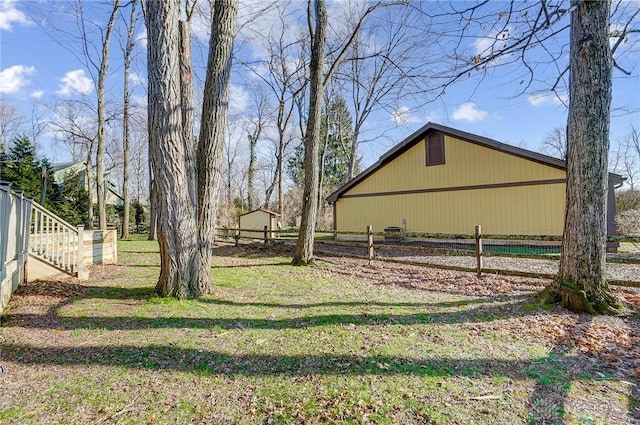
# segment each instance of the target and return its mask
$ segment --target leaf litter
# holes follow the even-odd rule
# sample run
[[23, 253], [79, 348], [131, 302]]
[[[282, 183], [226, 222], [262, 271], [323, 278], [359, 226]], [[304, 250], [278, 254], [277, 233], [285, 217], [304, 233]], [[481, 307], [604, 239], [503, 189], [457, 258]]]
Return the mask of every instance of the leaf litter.
[[[605, 387], [608, 381], [618, 380], [629, 385], [637, 395], [640, 375], [640, 297], [637, 289], [614, 289], [614, 293], [636, 314], [622, 318], [601, 316], [593, 317], [573, 313], [561, 308], [523, 310], [523, 302], [550, 282], [539, 279], [487, 275], [480, 278], [470, 273], [336, 257], [318, 257], [318, 273], [357, 282], [374, 287], [426, 292], [438, 299], [446, 299], [451, 295], [475, 298], [491, 303], [501, 302], [498, 314], [488, 318], [472, 318], [459, 327], [471, 338], [497, 333], [506, 339], [535, 341], [548, 347], [549, 351], [560, 356], [573, 356], [575, 370], [590, 374]], [[87, 284], [72, 279], [52, 282], [37, 282], [20, 285], [7, 312], [8, 320], [2, 320], [2, 340], [8, 343], [19, 340], [39, 341], [47, 347], [68, 346], [70, 332], [50, 326], [58, 309], [76, 299], [89, 299], [91, 295]], [[349, 407], [338, 398], [329, 397], [318, 402], [327, 410], [314, 417], [313, 423], [349, 421], [359, 411], [361, 423], [378, 423], [382, 407], [363, 401]], [[130, 400], [95, 412], [80, 412], [71, 417], [58, 407], [54, 413], [39, 412], [39, 417], [60, 419], [80, 424], [84, 415], [97, 417], [105, 423], [113, 423], [130, 416], [142, 418], [144, 414], [135, 395]], [[19, 387], [16, 396], [27, 397], [30, 392], [52, 393], [73, 371], [63, 365], [32, 365], [21, 371], [34, 376], [28, 387]], [[257, 396], [254, 387], [247, 386], [244, 392], [235, 393], [237, 403], [246, 411], [258, 416], [281, 414], [288, 408]], [[246, 248], [241, 248], [216, 257], [216, 266], [256, 266], [264, 263], [260, 256], [277, 254]], [[445, 401], [453, 406], [457, 403], [498, 403], [508, 395], [499, 391], [487, 391]], [[395, 418], [389, 423], [457, 423], [431, 418], [422, 412], [386, 411]], [[610, 423], [638, 423], [640, 410], [632, 405], [627, 412], [606, 410], [600, 417], [610, 417]], [[107, 286], [116, 269], [121, 272], [123, 267], [99, 266], [92, 270]], [[224, 397], [208, 389], [200, 395], [214, 408], [224, 403]], [[551, 423], [557, 415], [545, 413], [535, 405], [530, 408], [541, 423]], [[164, 407], [167, 412], [156, 411], [147, 416], [149, 423], [178, 408], [176, 402]], [[303, 409], [292, 412], [292, 423], [305, 423], [309, 416]], [[379, 361], [373, 365], [383, 374], [397, 367], [393, 362]], [[222, 379], [227, 380], [237, 369], [237, 365], [221, 365]], [[231, 423], [243, 423], [234, 419], [232, 414], [221, 413], [210, 417]], [[101, 341], [89, 340], [79, 345], [102, 347], [106, 355], [113, 355]], [[167, 383], [155, 382], [152, 386], [155, 392], [168, 394]], [[20, 327], [20, 315], [29, 316], [29, 327]], [[489, 415], [493, 408], [481, 407], [479, 413]], [[313, 375], [296, 378], [306, 382], [313, 382]], [[3, 365], [12, 356], [0, 353]], [[192, 358], [183, 356], [176, 362], [191, 362]], [[135, 391], [130, 384], [122, 383], [127, 392]], [[257, 345], [263, 345], [267, 339], [257, 339]], [[78, 354], [61, 352], [60, 356], [73, 356]], [[20, 336], [11, 334], [12, 329], [19, 330]], [[582, 401], [572, 401], [578, 409]], [[8, 406], [0, 404], [0, 414]], [[90, 370], [98, 366], [82, 366]], [[118, 344], [117, 338], [108, 344]], [[149, 360], [141, 358], [140, 365]], [[482, 419], [481, 423], [493, 423]]]

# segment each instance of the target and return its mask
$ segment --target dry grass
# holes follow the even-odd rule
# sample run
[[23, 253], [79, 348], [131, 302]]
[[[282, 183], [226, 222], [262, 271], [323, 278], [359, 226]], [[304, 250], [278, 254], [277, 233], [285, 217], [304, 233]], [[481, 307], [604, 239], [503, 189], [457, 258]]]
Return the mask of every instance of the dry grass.
[[[119, 244], [121, 265], [94, 268], [90, 283], [56, 282], [23, 285], [13, 299], [2, 321], [0, 363], [7, 371], [0, 376], [0, 422], [9, 424], [74, 423], [160, 423], [313, 424], [317, 423], [436, 424], [552, 424], [640, 424], [640, 320], [637, 315], [626, 318], [591, 317], [573, 314], [561, 309], [539, 310], [529, 304], [531, 295], [546, 283], [532, 279], [493, 277], [478, 279], [470, 274], [336, 258], [321, 259], [315, 267], [290, 267], [289, 258], [258, 249], [221, 247], [216, 251], [215, 293], [199, 301], [181, 302], [153, 297], [152, 293], [159, 266], [155, 243], [132, 241]], [[640, 310], [640, 297], [633, 291], [618, 292], [632, 309]]]

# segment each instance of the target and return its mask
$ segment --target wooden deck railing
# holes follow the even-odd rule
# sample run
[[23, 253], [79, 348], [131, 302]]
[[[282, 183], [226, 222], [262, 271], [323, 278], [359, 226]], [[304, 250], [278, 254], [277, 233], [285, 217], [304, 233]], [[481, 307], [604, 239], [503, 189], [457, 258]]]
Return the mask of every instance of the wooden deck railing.
[[29, 253], [70, 274], [78, 276], [80, 271], [84, 271], [84, 226], [74, 226], [34, 202], [32, 211]]

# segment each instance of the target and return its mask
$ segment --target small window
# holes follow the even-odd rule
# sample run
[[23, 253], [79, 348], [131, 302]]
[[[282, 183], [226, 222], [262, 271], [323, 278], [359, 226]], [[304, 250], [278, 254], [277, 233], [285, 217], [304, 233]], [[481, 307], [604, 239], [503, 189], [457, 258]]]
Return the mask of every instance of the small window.
[[439, 132], [428, 134], [425, 142], [426, 160], [426, 166], [440, 165], [445, 163], [444, 140], [444, 135]]

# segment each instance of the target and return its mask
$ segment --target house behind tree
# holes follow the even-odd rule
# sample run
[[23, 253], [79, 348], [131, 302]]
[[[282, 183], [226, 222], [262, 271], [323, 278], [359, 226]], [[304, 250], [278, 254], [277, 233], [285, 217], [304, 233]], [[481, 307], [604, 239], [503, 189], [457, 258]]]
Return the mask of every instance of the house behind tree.
[[[53, 178], [56, 184], [60, 185], [64, 185], [65, 176], [72, 174], [79, 173], [80, 177], [80, 183], [86, 191], [88, 187], [86, 176], [86, 170], [85, 163], [81, 161], [77, 162], [69, 162], [52, 164], [53, 173]], [[122, 206], [124, 201], [124, 197], [119, 192], [116, 184], [108, 180], [105, 181], [107, 191], [105, 201], [105, 205]], [[93, 166], [92, 171], [91, 180], [93, 184], [94, 194], [97, 189], [96, 168]]]

